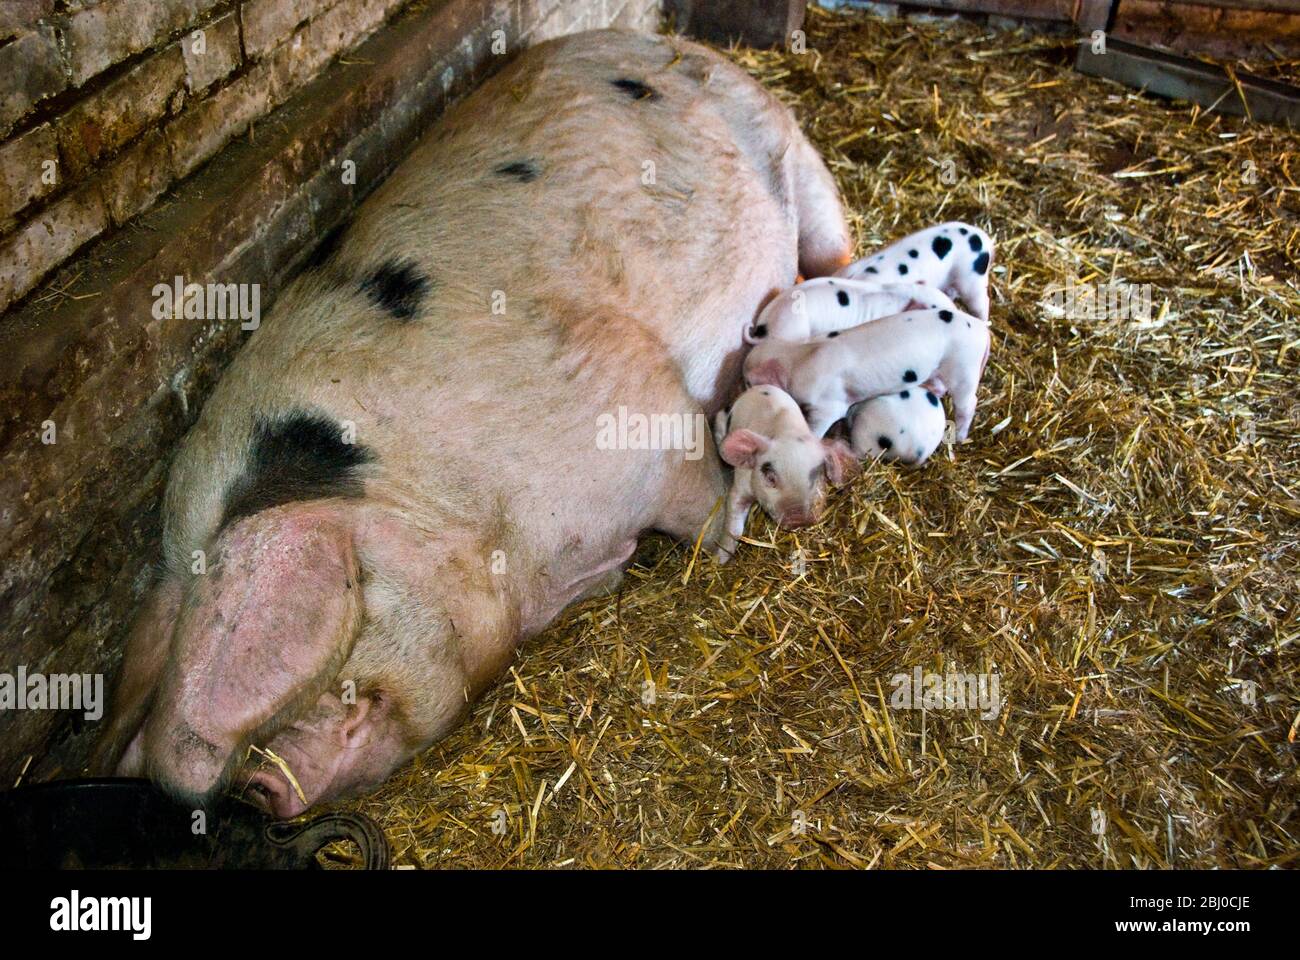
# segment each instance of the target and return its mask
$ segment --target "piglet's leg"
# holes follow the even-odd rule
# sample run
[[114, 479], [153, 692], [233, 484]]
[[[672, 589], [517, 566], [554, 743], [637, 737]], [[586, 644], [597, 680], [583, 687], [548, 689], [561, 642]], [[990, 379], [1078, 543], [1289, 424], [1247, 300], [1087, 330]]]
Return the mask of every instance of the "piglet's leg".
[[740, 484], [734, 482], [727, 499], [726, 518], [726, 535], [716, 556], [720, 562], [724, 563], [733, 556], [739, 546], [738, 542], [744, 533], [750, 508], [753, 502], [751, 497], [741, 492]]
[[970, 313], [987, 323], [989, 318], [990, 304], [986, 279], [973, 273], [958, 280], [954, 285], [956, 294], [966, 305]]
[[978, 383], [978, 379], [962, 376], [952, 378], [950, 394], [954, 418], [955, 438], [958, 442], [966, 441], [974, 415], [977, 401], [976, 397]]

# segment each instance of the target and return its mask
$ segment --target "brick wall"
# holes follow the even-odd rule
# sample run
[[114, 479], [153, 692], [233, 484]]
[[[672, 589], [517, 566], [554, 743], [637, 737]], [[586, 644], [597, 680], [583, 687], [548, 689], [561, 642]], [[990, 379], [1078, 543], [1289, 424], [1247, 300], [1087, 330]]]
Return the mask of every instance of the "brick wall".
[[[263, 312], [322, 235], [377, 185], [446, 105], [520, 47], [572, 31], [614, 24], [653, 31], [659, 21], [660, 0], [1, 0], [0, 5], [0, 673], [113, 672], [124, 628], [158, 552], [159, 500], [170, 454], [245, 334], [238, 321], [155, 320], [152, 288], [181, 274], [190, 282], [257, 283]], [[73, 771], [89, 731], [69, 712], [0, 710], [0, 784]]]

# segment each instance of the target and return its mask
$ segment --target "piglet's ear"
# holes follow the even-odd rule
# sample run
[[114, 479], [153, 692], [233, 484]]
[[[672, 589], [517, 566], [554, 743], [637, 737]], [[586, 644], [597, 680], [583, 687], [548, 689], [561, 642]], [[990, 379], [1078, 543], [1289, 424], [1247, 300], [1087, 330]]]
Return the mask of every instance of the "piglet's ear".
[[772, 385], [785, 389], [785, 372], [782, 367], [780, 361], [775, 358], [771, 358], [760, 363], [745, 372], [745, 379], [751, 386], [766, 385]]
[[747, 429], [737, 429], [725, 436], [721, 444], [720, 453], [723, 460], [733, 467], [753, 467], [756, 457], [767, 450], [769, 445], [769, 439]]
[[826, 469], [828, 478], [833, 485], [838, 486], [846, 482], [858, 473], [860, 468], [859, 462], [852, 449], [841, 440], [823, 440], [823, 445], [825, 449]]

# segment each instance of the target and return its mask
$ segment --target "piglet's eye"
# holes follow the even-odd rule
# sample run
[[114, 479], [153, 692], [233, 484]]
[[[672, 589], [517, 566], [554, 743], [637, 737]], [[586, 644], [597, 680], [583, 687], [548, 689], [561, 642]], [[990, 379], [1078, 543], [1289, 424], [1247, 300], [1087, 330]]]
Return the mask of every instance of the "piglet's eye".
[[778, 485], [778, 479], [776, 471], [770, 462], [761, 465], [760, 471], [766, 482], [773, 486]]

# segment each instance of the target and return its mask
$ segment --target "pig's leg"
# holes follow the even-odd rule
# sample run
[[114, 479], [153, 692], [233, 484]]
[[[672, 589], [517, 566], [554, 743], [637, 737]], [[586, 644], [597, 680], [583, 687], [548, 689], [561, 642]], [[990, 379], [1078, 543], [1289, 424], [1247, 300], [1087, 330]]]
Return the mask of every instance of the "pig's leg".
[[210, 555], [217, 557], [206, 573], [193, 578], [181, 607], [169, 664], [161, 680], [143, 736], [147, 770], [167, 788], [187, 798], [200, 798], [221, 787], [243, 760], [242, 752], [259, 732], [291, 720], [313, 706], [336, 677], [351, 650], [362, 621], [361, 581], [351, 528], [336, 505], [322, 502], [276, 507], [239, 520], [221, 532]]
[[990, 302], [985, 279], [973, 273], [969, 273], [960, 277], [954, 282], [954, 292], [967, 306], [968, 312], [987, 323], [989, 318]]
[[729, 556], [733, 555], [745, 530], [748, 514], [754, 501], [752, 497], [743, 491], [742, 486], [747, 490], [747, 485], [743, 485], [736, 479], [728, 495], [727, 506], [727, 523], [726, 538], [722, 546]]
[[968, 375], [964, 370], [948, 379], [949, 393], [952, 404], [955, 432], [955, 439], [959, 442], [966, 441], [975, 411], [978, 382], [978, 377]]
[[736, 547], [728, 534], [727, 514], [725, 509], [714, 510], [728, 493], [720, 462], [714, 446], [710, 443], [700, 458], [695, 460], [683, 459], [680, 466], [667, 477], [669, 496], [657, 519], [651, 524], [655, 529], [684, 542], [692, 544], [704, 529], [702, 548], [712, 554], [721, 562], [726, 562]]
[[175, 622], [183, 594], [182, 580], [172, 577], [154, 586], [146, 595], [128, 634], [116, 682], [109, 721], [93, 749], [88, 766], [92, 776], [108, 776], [117, 772], [129, 775], [139, 773], [138, 769], [117, 770], [119, 762], [131, 761], [133, 767], [143, 758], [124, 757], [129, 746], [138, 745], [138, 733], [167, 660]]
[[793, 143], [795, 196], [799, 234], [798, 245], [800, 273], [809, 278], [831, 275], [852, 260], [852, 246], [837, 187], [820, 156], [803, 135], [797, 134]]

